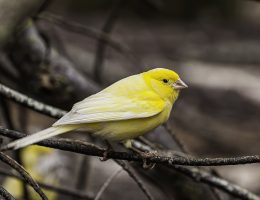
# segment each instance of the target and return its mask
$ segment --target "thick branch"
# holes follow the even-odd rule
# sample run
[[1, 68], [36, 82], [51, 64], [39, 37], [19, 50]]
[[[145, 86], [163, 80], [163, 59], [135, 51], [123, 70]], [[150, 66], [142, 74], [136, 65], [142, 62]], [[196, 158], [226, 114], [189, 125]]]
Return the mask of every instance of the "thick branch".
[[[242, 199], [255, 200], [259, 199], [259, 197], [240, 187], [230, 183], [222, 179], [205, 172], [202, 172], [195, 168], [191, 169], [183, 166], [176, 166], [176, 164], [181, 165], [192, 165], [196, 166], [221, 165], [240, 164], [244, 164], [248, 161], [247, 163], [260, 162], [260, 156], [256, 155], [257, 156], [248, 156], [232, 158], [203, 158], [197, 159], [193, 158], [173, 157], [155, 156], [146, 158], [147, 162], [162, 164], [171, 168], [176, 169], [186, 175], [201, 182], [207, 183], [211, 185], [227, 192]], [[89, 143], [77, 140], [58, 138], [60, 139], [51, 139], [45, 140], [37, 144], [44, 146], [87, 155], [103, 157], [104, 153], [107, 150], [105, 149]], [[125, 160], [143, 162], [143, 158], [138, 155], [126, 152], [122, 152], [110, 151], [106, 157], [121, 160]], [[27, 135], [19, 132], [6, 129], [0, 127], [0, 134], [4, 136], [13, 138], [18, 139]]]
[[94, 81], [89, 78], [84, 76], [80, 71], [76, 69], [73, 63], [57, 51], [50, 42], [47, 37], [42, 36], [32, 21], [28, 21], [27, 26], [21, 31], [19, 33], [8, 51], [7, 50], [8, 57], [11, 61], [13, 66], [17, 69], [25, 81], [21, 82], [20, 88], [27, 92], [40, 97], [43, 101], [58, 105], [61, 107], [65, 107], [79, 100], [84, 98], [88, 95], [95, 93], [100, 90], [99, 86]]
[[[203, 158], [185, 157], [187, 158], [175, 156], [169, 157], [158, 154], [156, 155], [152, 155], [145, 158], [148, 163], [154, 163], [166, 165], [171, 167], [175, 165], [196, 166], [214, 166], [231, 165], [235, 165], [255, 163], [260, 163], [260, 155], [245, 156], [224, 158]], [[53, 139], [49, 139], [38, 143], [36, 143], [40, 145], [72, 152], [93, 156], [103, 157], [104, 153], [106, 149], [84, 141], [58, 138]], [[142, 162], [144, 158], [139, 155], [127, 152], [109, 151], [107, 155], [107, 158], [132, 161]], [[0, 134], [4, 136], [9, 137], [16, 139], [21, 138], [26, 136], [26, 134], [19, 132], [0, 127]]]

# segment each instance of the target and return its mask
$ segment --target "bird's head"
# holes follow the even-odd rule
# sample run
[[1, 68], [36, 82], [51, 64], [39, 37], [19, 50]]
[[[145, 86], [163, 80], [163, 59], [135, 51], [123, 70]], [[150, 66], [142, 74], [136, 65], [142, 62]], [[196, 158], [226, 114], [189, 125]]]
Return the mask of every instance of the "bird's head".
[[162, 68], [156, 68], [143, 73], [144, 75], [145, 80], [151, 88], [152, 87], [154, 91], [164, 99], [167, 99], [173, 102], [177, 99], [180, 90], [188, 87], [180, 78], [178, 74], [175, 72], [171, 70]]

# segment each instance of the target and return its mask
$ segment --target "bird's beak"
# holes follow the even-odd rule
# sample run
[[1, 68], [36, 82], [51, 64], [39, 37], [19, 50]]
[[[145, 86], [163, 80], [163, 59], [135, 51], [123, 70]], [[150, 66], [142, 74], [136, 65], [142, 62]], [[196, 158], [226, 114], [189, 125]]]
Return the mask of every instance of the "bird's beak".
[[174, 89], [179, 89], [177, 90], [188, 88], [188, 85], [185, 83], [180, 79], [179, 79], [174, 83], [172, 84], [174, 85], [172, 85]]

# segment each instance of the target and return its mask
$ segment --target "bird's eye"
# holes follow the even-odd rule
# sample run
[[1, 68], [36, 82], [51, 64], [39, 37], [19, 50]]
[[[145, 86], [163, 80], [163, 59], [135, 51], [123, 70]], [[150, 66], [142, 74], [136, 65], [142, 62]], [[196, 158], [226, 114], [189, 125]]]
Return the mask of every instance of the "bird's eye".
[[167, 79], [163, 79], [163, 81], [164, 83], [168, 83], [168, 80]]

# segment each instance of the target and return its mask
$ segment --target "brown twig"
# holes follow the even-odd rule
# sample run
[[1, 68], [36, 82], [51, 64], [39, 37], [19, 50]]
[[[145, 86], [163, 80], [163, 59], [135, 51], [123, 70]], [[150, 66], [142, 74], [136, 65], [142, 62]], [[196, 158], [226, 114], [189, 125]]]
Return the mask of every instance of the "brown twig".
[[[178, 146], [181, 150], [183, 152], [187, 154], [189, 154], [190, 153], [183, 142], [180, 140], [170, 126], [168, 122], [165, 125], [164, 123], [164, 127], [167, 132], [177, 144]], [[216, 189], [211, 187], [210, 188], [210, 189], [218, 200], [221, 200], [221, 198]], [[218, 174], [214, 169], [210, 169], [210, 172], [215, 175], [219, 175]]]
[[121, 171], [122, 173], [122, 169], [119, 169], [115, 171], [104, 183], [97, 193], [94, 199], [95, 200], [99, 200], [102, 195], [107, 188], [114, 178], [116, 178], [117, 174], [118, 176]]
[[[163, 164], [171, 168], [176, 169], [176, 164], [181, 165], [200, 165], [204, 166], [211, 165], [217, 165], [224, 164], [222, 165], [239, 164], [244, 164], [247, 162], [252, 163], [253, 161], [260, 162], [260, 156], [250, 156], [234, 158], [217, 158], [211, 159], [207, 158], [205, 159], [201, 159], [176, 157], [176, 158], [156, 156], [157, 157], [147, 158], [147, 161], [152, 163]], [[45, 146], [63, 150], [89, 155], [102, 157], [106, 149], [101, 148], [95, 145], [85, 142], [76, 140], [66, 139], [51, 139], [40, 142], [39, 144]], [[244, 198], [244, 194], [247, 194], [248, 197], [257, 196], [244, 189], [237, 194], [237, 190], [239, 191], [239, 187], [233, 184], [229, 183], [228, 187], [233, 187], [237, 189], [235, 190], [231, 190], [227, 188], [225, 190], [223, 189], [224, 185], [220, 186], [219, 182], [215, 182], [217, 177], [209, 174], [212, 178], [210, 179], [204, 176], [202, 172], [197, 172], [197, 180], [200, 180], [201, 182], [208, 183], [210, 182], [212, 186], [216, 187], [224, 191], [227, 191], [234, 196], [238, 196], [242, 199]], [[128, 153], [124, 152], [118, 152], [112, 151], [107, 154], [108, 159], [109, 158], [124, 160], [128, 160], [142, 162], [142, 158], [135, 154]], [[18, 139], [26, 135], [21, 133], [14, 131], [6, 129], [0, 127], [0, 134], [10, 137]], [[192, 175], [179, 170], [184, 174], [190, 177]], [[222, 179], [218, 178], [218, 180], [227, 181]], [[256, 200], [255, 198], [247, 200]], [[187, 167], [185, 170], [189, 170]], [[240, 194], [243, 194], [241, 197]], [[185, 167], [181, 166], [179, 167]]]
[[[245, 156], [221, 158], [203, 158], [187, 157], [171, 156], [173, 157], [158, 155], [153, 155], [146, 158], [147, 162], [152, 163], [162, 164], [171, 167], [175, 165], [194, 166], [215, 166], [232, 165], [236, 165], [256, 163], [260, 163], [260, 155]], [[36, 144], [49, 147], [63, 150], [82, 154], [86, 155], [102, 157], [106, 149], [84, 141], [68, 139], [56, 138], [58, 139], [49, 139], [42, 141]], [[143, 158], [139, 155], [127, 152], [109, 151], [107, 155], [107, 158], [123, 160], [142, 162]], [[0, 135], [17, 139], [21, 138], [26, 136], [26, 134], [20, 132], [7, 129], [0, 127]], [[5, 148], [1, 150], [6, 150]]]
[[148, 200], [152, 200], [154, 199], [150, 192], [146, 187], [142, 181], [143, 180], [139, 179], [137, 174], [131, 169], [130, 165], [129, 165], [123, 161], [119, 160], [115, 160], [115, 162], [121, 166], [135, 182], [138, 186], [143, 192], [147, 198]]
[[15, 200], [15, 198], [6, 190], [1, 186], [0, 187], [0, 196], [4, 198], [6, 200]]
[[[39, 186], [45, 189], [53, 191], [61, 194], [66, 195], [77, 198], [78, 199], [82, 199], [89, 200], [93, 199], [93, 198], [86, 194], [81, 192], [82, 191], [72, 189], [70, 188], [66, 188], [59, 186], [50, 185], [45, 183], [39, 182], [38, 181]], [[17, 180], [22, 180], [24, 179], [19, 176], [5, 170], [0, 169], [0, 175], [8, 176], [14, 178], [19, 179]], [[28, 184], [27, 182], [26, 184]]]
[[164, 126], [165, 129], [176, 143], [177, 143], [178, 147], [185, 153], [189, 153], [188, 149], [186, 147], [183, 142], [179, 139], [173, 131], [168, 123], [165, 123]]
[[100, 31], [83, 25], [77, 22], [72, 21], [65, 19], [61, 16], [55, 15], [57, 14], [47, 13], [43, 13], [36, 18], [41, 19], [46, 21], [57, 25], [60, 26], [60, 27], [68, 30], [74, 32], [97, 39], [101, 38], [106, 41], [106, 43], [116, 50], [123, 53], [128, 54], [130, 53], [130, 49], [128, 47], [124, 46], [119, 42], [115, 40], [108, 34], [101, 32]]
[[260, 199], [259, 196], [256, 195], [243, 188], [233, 184], [221, 178], [214, 176], [210, 173], [200, 170], [199, 169], [194, 167], [190, 167], [178, 166], [177, 165], [173, 167], [178, 171], [190, 177], [194, 180], [198, 182], [206, 183], [207, 184], [217, 188], [230, 194], [234, 196], [235, 197], [245, 200], [258, 200]]
[[30, 185], [31, 185], [34, 190], [38, 193], [41, 198], [41, 199], [45, 200], [49, 200], [48, 199], [39, 186], [33, 179], [27, 171], [18, 163], [10, 157], [5, 154], [2, 152], [0, 152], [0, 160], [7, 164], [8, 165], [12, 168], [16, 170], [23, 178], [25, 182], [26, 182]]
[[[100, 37], [97, 42], [97, 47], [94, 62], [93, 68], [94, 70], [94, 74], [95, 80], [99, 83], [103, 82], [102, 81], [101, 79], [102, 67], [103, 63], [106, 49], [106, 40], [105, 40], [101, 37]], [[102, 28], [102, 33], [109, 35], [112, 31], [116, 21], [118, 19], [121, 8], [123, 4], [122, 5], [122, 0], [115, 0], [115, 5], [114, 5]]]
[[[10, 114], [10, 106], [6, 100], [1, 97], [1, 94], [0, 96], [0, 100], [1, 108], [3, 112], [3, 114], [2, 114], [5, 121], [6, 125], [8, 129], [14, 129], [14, 126], [13, 121]], [[22, 182], [23, 188], [23, 193], [24, 199], [29, 200], [30, 200], [29, 193], [27, 188], [25, 182]], [[21, 165], [23, 165], [21, 157], [21, 151], [19, 150], [14, 153], [15, 160]]]

